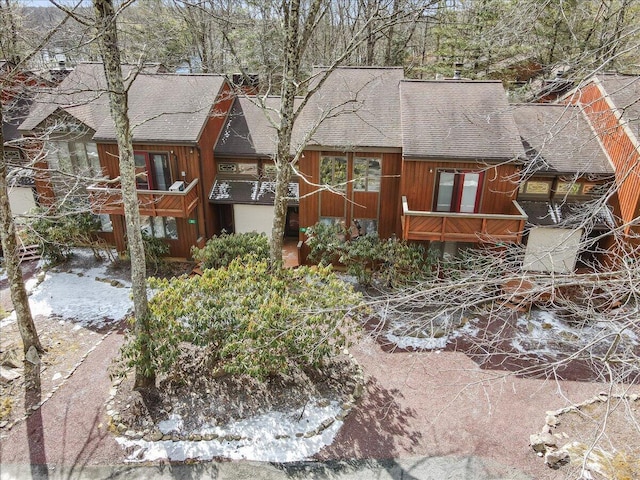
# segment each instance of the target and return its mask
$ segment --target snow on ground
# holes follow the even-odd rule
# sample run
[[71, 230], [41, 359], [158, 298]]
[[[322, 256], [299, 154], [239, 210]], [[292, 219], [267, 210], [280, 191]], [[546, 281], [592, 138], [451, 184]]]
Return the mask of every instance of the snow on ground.
[[[24, 284], [30, 295], [29, 299], [31, 311], [34, 317], [39, 315], [48, 316], [55, 315], [65, 320], [74, 320], [79, 328], [82, 326], [87, 327], [99, 328], [124, 318], [132, 307], [132, 301], [130, 297], [130, 283], [118, 279], [118, 286], [112, 285], [107, 272], [108, 262], [98, 263], [87, 257], [92, 256], [91, 252], [80, 250], [74, 250], [74, 256], [78, 260], [89, 260], [93, 266], [89, 268], [73, 268], [68, 272], [58, 271], [54, 269], [48, 270], [41, 283], [35, 278], [30, 279]], [[8, 325], [17, 319], [14, 312], [1, 322], [0, 326]]]
[[[117, 438], [119, 444], [131, 451], [128, 460], [134, 462], [143, 462], [167, 459], [174, 461], [184, 461], [188, 459], [210, 460], [216, 457], [225, 457], [230, 459], [275, 462], [284, 462], [299, 461], [310, 458], [325, 446], [332, 443], [343, 422], [337, 419], [327, 426], [341, 411], [340, 403], [333, 401], [325, 406], [316, 399], [311, 401], [303, 408], [287, 412], [275, 411], [231, 423], [224, 426], [205, 426], [192, 434], [205, 436], [210, 435], [217, 436], [215, 440], [184, 441], [174, 441], [168, 440], [153, 442], [142, 440], [132, 440], [122, 437]], [[163, 434], [179, 433], [182, 428], [182, 420], [179, 415], [172, 415], [170, 419], [159, 423], [158, 427]]]
[[[517, 329], [511, 344], [518, 352], [543, 356], [557, 357], [568, 351], [574, 351], [584, 347], [593, 350], [601, 350], [603, 354], [614, 341], [620, 328], [616, 322], [595, 322], [585, 325], [578, 325], [570, 323], [558, 316], [555, 312], [537, 309], [533, 309], [527, 314], [519, 317], [516, 324]], [[638, 336], [632, 331], [627, 328], [620, 333], [620, 345], [633, 348], [640, 344]]]
[[[582, 325], [570, 322], [555, 312], [534, 308], [528, 313], [520, 316], [515, 323], [515, 329], [506, 330], [509, 336], [501, 339], [509, 344], [514, 351], [522, 354], [555, 358], [564, 357], [567, 353], [574, 352], [581, 348], [587, 348], [595, 353], [604, 353], [616, 338], [620, 330], [620, 348], [637, 348], [640, 344], [639, 333], [628, 328], [622, 329], [616, 321], [600, 321]], [[486, 342], [487, 338], [479, 338], [481, 318], [474, 318], [460, 322], [458, 318], [454, 318], [441, 314], [429, 319], [422, 311], [417, 318], [409, 313], [403, 315], [385, 316], [381, 310], [381, 318], [387, 319], [383, 334], [387, 341], [402, 349], [431, 350], [445, 349], [447, 344], [457, 338], [464, 337], [476, 339], [475, 344]]]

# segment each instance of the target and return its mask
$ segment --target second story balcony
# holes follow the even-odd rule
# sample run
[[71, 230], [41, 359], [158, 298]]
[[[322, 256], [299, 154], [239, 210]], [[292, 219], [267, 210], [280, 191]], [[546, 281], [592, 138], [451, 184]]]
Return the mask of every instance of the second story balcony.
[[414, 211], [409, 208], [407, 198], [402, 196], [402, 239], [407, 240], [435, 241], [446, 242], [451, 241], [476, 243], [499, 241], [520, 243], [527, 218], [526, 214], [516, 201], [511, 201], [508, 214], [474, 213], [458, 213], [423, 211]]
[[[137, 190], [140, 214], [147, 216], [162, 216], [180, 218], [189, 217], [198, 204], [198, 179], [194, 179], [181, 190], [179, 185], [169, 190], [149, 190], [141, 189]], [[121, 187], [117, 184], [105, 183], [92, 185], [87, 188], [90, 198], [91, 211], [97, 214], [109, 214], [124, 215]]]

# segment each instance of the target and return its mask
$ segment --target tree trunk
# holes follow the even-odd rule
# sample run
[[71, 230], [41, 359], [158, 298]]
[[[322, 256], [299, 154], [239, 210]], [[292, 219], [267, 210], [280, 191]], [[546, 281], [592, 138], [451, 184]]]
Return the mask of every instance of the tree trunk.
[[[32, 346], [40, 353], [44, 351], [39, 339], [30, 309], [28, 298], [24, 285], [20, 264], [19, 250], [16, 235], [16, 230], [10, 206], [8, 194], [7, 167], [4, 150], [4, 138], [0, 130], [0, 237], [3, 250], [12, 303], [15, 309], [19, 331], [23, 342], [23, 348], [25, 355]], [[2, 102], [0, 98], [0, 125], [2, 122]]]
[[140, 219], [135, 179], [135, 170], [132, 137], [128, 113], [128, 94], [123, 82], [116, 26], [116, 14], [111, 0], [94, 0], [98, 30], [109, 94], [110, 110], [116, 129], [116, 135], [119, 152], [119, 163], [128, 248], [131, 260], [131, 274], [135, 319], [135, 333], [140, 341], [141, 349], [140, 354], [142, 360], [136, 368], [134, 388], [138, 390], [148, 389], [155, 386], [155, 373], [151, 360], [151, 354], [149, 342], [151, 337], [146, 282], [146, 270], [144, 248], [140, 225]]

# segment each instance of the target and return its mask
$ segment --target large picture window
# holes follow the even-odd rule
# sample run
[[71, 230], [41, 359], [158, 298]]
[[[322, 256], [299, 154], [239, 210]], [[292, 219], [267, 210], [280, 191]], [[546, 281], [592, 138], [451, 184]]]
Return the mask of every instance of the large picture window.
[[167, 153], [144, 152], [134, 152], [136, 176], [136, 184], [138, 189], [143, 189], [160, 190], [164, 191], [168, 190], [171, 185], [171, 171], [169, 163], [169, 157]]
[[158, 216], [154, 217], [150, 216], [141, 216], [140, 220], [141, 224], [141, 230], [150, 237], [157, 238], [161, 238], [177, 240], [178, 238], [178, 234], [176, 220], [174, 217], [162, 217]]
[[65, 173], [96, 177], [102, 174], [96, 143], [90, 142], [66, 141], [56, 141], [47, 141], [47, 155], [49, 166], [53, 169], [58, 169]]
[[340, 156], [324, 156], [321, 158], [320, 173], [320, 184], [332, 186], [336, 190], [344, 191], [346, 189], [347, 175], [347, 158]]
[[355, 191], [376, 192], [380, 192], [381, 166], [381, 162], [379, 158], [371, 158], [355, 157], [353, 165], [353, 187]]
[[479, 211], [479, 205], [482, 188], [483, 172], [458, 172], [440, 171], [438, 175], [438, 179], [436, 195], [436, 211], [443, 212], [476, 213]]

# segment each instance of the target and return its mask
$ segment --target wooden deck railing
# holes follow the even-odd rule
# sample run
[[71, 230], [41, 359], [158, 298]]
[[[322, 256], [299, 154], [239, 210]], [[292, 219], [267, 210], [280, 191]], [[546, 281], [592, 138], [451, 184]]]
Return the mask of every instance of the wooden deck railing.
[[[199, 179], [195, 179], [182, 191], [137, 190], [140, 214], [151, 216], [164, 216], [180, 218], [187, 218], [198, 204], [198, 192], [196, 186]], [[124, 214], [121, 189], [117, 187], [95, 184], [88, 187], [91, 209], [95, 214]]]
[[521, 241], [527, 215], [516, 201], [512, 201], [512, 214], [462, 213], [415, 211], [409, 209], [407, 198], [403, 195], [402, 200], [403, 213], [402, 220], [402, 231], [403, 239], [408, 240], [478, 242], [506, 241], [519, 243]]

